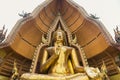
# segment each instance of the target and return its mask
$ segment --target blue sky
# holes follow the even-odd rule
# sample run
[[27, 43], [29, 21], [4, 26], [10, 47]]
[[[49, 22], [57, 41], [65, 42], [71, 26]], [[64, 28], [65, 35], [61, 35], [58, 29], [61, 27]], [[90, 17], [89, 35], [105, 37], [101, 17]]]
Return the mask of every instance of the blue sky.
[[[110, 34], [114, 37], [113, 27], [114, 29], [116, 25], [120, 26], [120, 0], [73, 0], [81, 6], [85, 8], [84, 9], [89, 13], [87, 14], [96, 14], [99, 18], [100, 16], [100, 21], [102, 21], [102, 22], [108, 30]], [[8, 29], [8, 33], [7, 34], [11, 31], [12, 27], [14, 27], [15, 24], [21, 17], [18, 16], [18, 13], [21, 13], [23, 10], [27, 12], [32, 12], [34, 9], [35, 8], [45, 0], [0, 0], [0, 29], [2, 29], [2, 26], [5, 24]]]

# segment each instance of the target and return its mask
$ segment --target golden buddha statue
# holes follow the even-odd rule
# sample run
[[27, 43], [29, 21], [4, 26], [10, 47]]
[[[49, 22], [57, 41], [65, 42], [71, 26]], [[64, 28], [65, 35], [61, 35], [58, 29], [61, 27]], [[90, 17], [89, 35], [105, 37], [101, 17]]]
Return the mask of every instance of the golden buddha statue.
[[[98, 76], [99, 72], [98, 69], [92, 68], [88, 67], [90, 66], [85, 66], [85, 61], [83, 57], [82, 56], [82, 52], [81, 54], [78, 48], [77, 50], [77, 47], [70, 46], [70, 42], [68, 38], [68, 35], [66, 31], [64, 31], [64, 27], [63, 29], [60, 25], [57, 28], [57, 30], [52, 29], [49, 35], [49, 43], [50, 44], [46, 43], [48, 41], [44, 41], [45, 43], [42, 44], [38, 46], [37, 54], [36, 52], [34, 57], [33, 55], [33, 63], [32, 61], [30, 72], [32, 73], [26, 73], [21, 76], [21, 80], [67, 80], [90, 80], [89, 78], [93, 79], [94, 80], [102, 80], [95, 77]], [[84, 67], [82, 66], [80, 66], [80, 62], [79, 58], [81, 57], [81, 59], [84, 63], [83, 62]], [[36, 63], [40, 62], [40, 69], [39, 69], [36, 68], [38, 64]], [[36, 69], [37, 71], [39, 70], [39, 73], [37, 73], [36, 74]], [[78, 54], [79, 52], [80, 54], [80, 55]], [[46, 45], [48, 46], [45, 46]], [[44, 48], [41, 48], [42, 47]]]
[[12, 75], [10, 80], [19, 80], [19, 75], [17, 67], [16, 60], [14, 60], [14, 66], [12, 71], [13, 75]]
[[76, 51], [76, 49], [72, 47], [67, 46], [67, 40], [65, 32], [60, 29], [62, 28], [58, 28], [53, 34], [52, 38], [52, 42], [51, 46], [45, 48], [43, 52], [42, 57], [40, 64], [40, 74], [36, 74], [30, 73], [32, 74], [27, 73], [22, 75], [21, 80], [64, 80], [68, 79], [69, 80], [73, 79], [80, 80], [80, 79], [83, 80], [89, 80], [89, 79], [85, 72], [83, 67], [81, 66], [80, 66]]
[[65, 46], [65, 42], [64, 38], [65, 40], [64, 36], [65, 36], [64, 32], [59, 29], [54, 33], [53, 37], [54, 45], [54, 46], [46, 48], [44, 51], [41, 64], [40, 71], [42, 73], [47, 73], [48, 71], [48, 74], [55, 75], [68, 75], [76, 73], [80, 73], [84, 72], [84, 68], [81, 66], [80, 66], [77, 56], [75, 49], [76, 48]]

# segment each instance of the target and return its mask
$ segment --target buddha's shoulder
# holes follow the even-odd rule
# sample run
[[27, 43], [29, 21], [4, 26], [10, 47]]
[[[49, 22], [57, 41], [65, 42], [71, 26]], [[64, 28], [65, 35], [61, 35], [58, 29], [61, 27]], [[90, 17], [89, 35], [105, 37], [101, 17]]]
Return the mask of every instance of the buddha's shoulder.
[[[68, 46], [62, 46], [62, 48], [71, 49], [75, 49], [75, 48]], [[51, 50], [55, 48], [53, 45], [52, 47], [49, 47], [45, 49], [47, 50]]]
[[73, 47], [67, 46], [62, 46], [65, 48], [70, 49], [75, 49]]
[[55, 48], [54, 47], [47, 47], [46, 50], [50, 50]]

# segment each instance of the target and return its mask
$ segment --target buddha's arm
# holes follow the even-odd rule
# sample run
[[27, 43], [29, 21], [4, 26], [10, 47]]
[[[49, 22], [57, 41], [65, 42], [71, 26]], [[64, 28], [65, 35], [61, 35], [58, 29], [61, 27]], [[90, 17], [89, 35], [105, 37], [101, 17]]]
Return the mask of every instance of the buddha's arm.
[[81, 66], [80, 66], [77, 55], [75, 49], [72, 49], [71, 57], [74, 70], [76, 71], [74, 72], [84, 72], [84, 68]]
[[55, 61], [58, 57], [58, 55], [53, 54], [48, 60], [48, 54], [46, 50], [45, 50], [43, 54], [43, 57], [41, 63], [40, 71], [41, 73], [45, 73], [51, 65], [54, 61], [55, 63]]

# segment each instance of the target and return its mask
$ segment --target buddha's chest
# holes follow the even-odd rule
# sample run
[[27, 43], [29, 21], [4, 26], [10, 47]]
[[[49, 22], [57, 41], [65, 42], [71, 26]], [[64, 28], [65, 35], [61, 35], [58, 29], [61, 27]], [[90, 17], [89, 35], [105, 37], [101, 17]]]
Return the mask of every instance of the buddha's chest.
[[48, 54], [51, 56], [55, 54], [59, 55], [60, 56], [67, 56], [65, 57], [69, 56], [72, 50], [71, 48], [64, 46], [63, 47], [59, 47], [55, 48], [55, 47], [52, 48], [47, 50]]
[[69, 66], [67, 64], [69, 57], [71, 53], [71, 48], [65, 47], [58, 47], [60, 48], [55, 49], [57, 48], [53, 48], [48, 52], [52, 55], [51, 56], [55, 54], [59, 55], [55, 62], [54, 61], [54, 66], [53, 64], [51, 68], [52, 72], [59, 73], [65, 73], [69, 72], [69, 70], [67, 66]]

